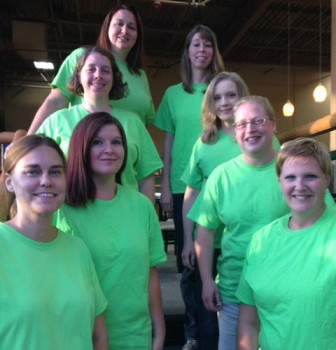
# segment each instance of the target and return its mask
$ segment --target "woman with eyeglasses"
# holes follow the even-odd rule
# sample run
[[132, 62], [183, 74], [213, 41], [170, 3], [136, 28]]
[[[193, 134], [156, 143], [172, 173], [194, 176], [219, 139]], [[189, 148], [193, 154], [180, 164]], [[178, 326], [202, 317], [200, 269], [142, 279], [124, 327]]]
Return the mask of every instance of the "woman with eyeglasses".
[[285, 201], [290, 209], [290, 213], [272, 222], [255, 233], [247, 250], [246, 259], [237, 294], [241, 303], [238, 327], [238, 350], [256, 350], [260, 347], [264, 350], [335, 349], [336, 307], [335, 291], [336, 287], [336, 262], [335, 258], [336, 234], [335, 207], [326, 206], [325, 195], [332, 177], [332, 166], [327, 148], [316, 140], [308, 138], [300, 138], [289, 142], [282, 146], [277, 159], [276, 171]]

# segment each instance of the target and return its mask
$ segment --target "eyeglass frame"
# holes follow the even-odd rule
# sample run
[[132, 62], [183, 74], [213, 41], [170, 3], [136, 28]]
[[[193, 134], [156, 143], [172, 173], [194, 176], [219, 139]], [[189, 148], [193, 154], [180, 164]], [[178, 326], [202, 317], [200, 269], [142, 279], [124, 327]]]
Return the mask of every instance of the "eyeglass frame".
[[233, 123], [233, 125], [236, 129], [241, 130], [246, 129], [247, 125], [250, 124], [254, 125], [255, 126], [261, 126], [265, 124], [268, 120], [272, 121], [274, 119], [268, 118], [260, 117], [256, 117], [248, 121], [242, 121]]

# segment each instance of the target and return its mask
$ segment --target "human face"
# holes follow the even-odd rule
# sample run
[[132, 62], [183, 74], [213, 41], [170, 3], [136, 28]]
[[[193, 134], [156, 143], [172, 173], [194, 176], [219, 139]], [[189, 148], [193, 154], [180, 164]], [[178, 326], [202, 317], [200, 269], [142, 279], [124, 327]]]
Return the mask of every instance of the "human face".
[[[276, 129], [274, 121], [269, 118], [264, 109], [258, 102], [250, 101], [239, 106], [235, 114], [235, 123], [240, 122], [247, 122], [247, 125], [241, 129], [235, 128], [235, 137], [242, 150], [245, 159], [252, 164], [264, 164], [272, 160], [274, 154], [272, 146], [272, 141], [273, 135]], [[267, 118], [266, 122], [261, 125], [256, 125], [250, 121], [258, 119], [259, 118]]]
[[312, 157], [307, 158], [299, 157], [294, 158], [287, 158], [283, 164], [279, 179], [284, 197], [293, 215], [304, 215], [306, 214], [309, 219], [317, 219], [322, 212], [325, 206], [324, 202], [325, 192], [329, 184], [330, 180], [323, 172], [319, 164], [316, 159]]
[[91, 169], [94, 177], [114, 175], [120, 170], [124, 160], [125, 152], [124, 147], [122, 143], [122, 138], [120, 133], [116, 125], [111, 124], [107, 124], [101, 128], [92, 142], [90, 154], [91, 165]]
[[108, 36], [112, 46], [112, 51], [117, 57], [126, 59], [127, 56], [133, 47], [137, 39], [138, 34], [137, 29], [137, 25], [136, 20], [134, 16], [129, 10], [121, 9], [114, 14], [111, 20], [108, 32]]
[[15, 193], [19, 216], [20, 215], [38, 214], [36, 215], [50, 214], [57, 210], [64, 202], [66, 182], [62, 160], [56, 150], [50, 147], [42, 145], [32, 150], [19, 160], [10, 174], [6, 174], [6, 186], [8, 190]]
[[107, 97], [107, 99], [112, 88], [113, 82], [113, 77], [111, 65], [109, 59], [97, 52], [93, 52], [87, 57], [83, 66], [80, 72], [80, 81], [83, 87], [84, 92], [84, 96]]
[[237, 88], [236, 84], [232, 81], [227, 79], [226, 80], [222, 80], [218, 82], [214, 88], [213, 95], [214, 105], [215, 103], [216, 114], [221, 121], [233, 120], [234, 116], [233, 115], [233, 106], [239, 99]]
[[200, 33], [196, 33], [192, 38], [191, 42], [188, 49], [188, 53], [192, 68], [202, 70], [206, 70], [212, 61], [213, 55], [213, 49], [212, 42], [208, 40], [202, 38]]

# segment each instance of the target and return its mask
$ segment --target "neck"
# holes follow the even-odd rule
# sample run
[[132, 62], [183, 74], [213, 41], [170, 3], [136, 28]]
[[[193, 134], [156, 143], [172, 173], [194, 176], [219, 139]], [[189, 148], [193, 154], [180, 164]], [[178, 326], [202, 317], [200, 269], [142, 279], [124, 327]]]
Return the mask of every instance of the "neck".
[[248, 164], [252, 166], [259, 166], [267, 164], [274, 160], [276, 156], [277, 152], [273, 150], [269, 151], [269, 152], [261, 154], [253, 154], [243, 153], [243, 158], [247, 164]]
[[122, 61], [126, 62], [127, 57], [129, 52], [120, 51], [116, 51], [112, 49], [112, 53], [115, 58]]
[[233, 134], [234, 130], [233, 122], [233, 118], [232, 120], [228, 120], [222, 121], [221, 119], [221, 129], [224, 133], [229, 134]]
[[289, 224], [289, 228], [292, 230], [298, 230], [310, 227], [311, 226], [322, 216], [326, 208], [325, 202], [324, 204], [313, 213], [311, 211], [303, 213], [292, 213], [292, 217], [290, 219]]
[[52, 221], [53, 213], [44, 214], [44, 215], [29, 216], [23, 215], [18, 211], [17, 215], [12, 219], [5, 223], [10, 226], [23, 235], [33, 240], [41, 242], [49, 242], [53, 240], [57, 237], [57, 232], [56, 228], [52, 226]]
[[99, 112], [104, 112], [111, 113], [113, 108], [109, 104], [109, 100], [105, 98], [101, 99], [89, 100], [91, 99], [85, 98], [83, 102], [83, 105], [86, 110], [90, 113]]
[[205, 70], [193, 69], [192, 74], [192, 82], [195, 84], [202, 83], [206, 83], [207, 72]]
[[94, 181], [96, 186], [96, 199], [105, 200], [110, 200], [114, 198], [116, 194], [117, 188], [117, 184], [115, 180], [115, 176], [113, 173], [113, 176], [109, 175], [110, 176], [98, 176], [94, 177]]

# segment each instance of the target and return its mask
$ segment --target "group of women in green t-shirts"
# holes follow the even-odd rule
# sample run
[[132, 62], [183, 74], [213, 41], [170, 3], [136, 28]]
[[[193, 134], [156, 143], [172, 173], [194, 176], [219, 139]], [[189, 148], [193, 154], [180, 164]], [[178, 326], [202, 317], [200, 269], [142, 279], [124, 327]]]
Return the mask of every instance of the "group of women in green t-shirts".
[[[155, 113], [146, 75], [142, 69], [141, 55], [143, 30], [139, 14], [133, 6], [119, 5], [105, 17], [96, 47], [78, 48], [66, 58], [52, 84], [53, 89], [38, 111], [27, 136], [13, 143], [7, 152], [4, 171], [6, 192], [15, 194], [15, 211], [7, 221], [0, 224], [0, 304], [5, 316], [0, 321], [0, 349], [93, 349], [97, 350], [118, 349], [164, 349], [165, 330], [159, 278], [156, 266], [166, 261], [159, 222], [154, 207], [154, 173], [162, 168], [162, 163], [145, 125], [154, 122]], [[182, 272], [181, 290], [186, 306], [185, 331], [186, 343], [183, 349], [229, 350], [266, 349], [332, 349], [335, 325], [333, 289], [335, 278], [335, 208], [325, 205], [325, 194], [332, 176], [328, 152], [319, 142], [308, 139], [300, 139], [284, 144], [280, 150], [276, 167], [280, 185], [290, 213], [264, 227], [254, 235], [250, 244], [238, 249], [248, 249], [243, 271], [234, 272], [240, 279], [236, 298], [241, 302], [239, 323], [237, 313], [218, 326], [216, 313], [204, 306], [202, 300], [202, 282], [196, 259], [194, 244], [197, 228], [187, 215], [201, 193], [199, 201], [206, 197], [206, 182], [216, 167], [241, 154], [241, 149], [235, 141], [234, 107], [238, 100], [250, 94], [239, 74], [224, 71], [214, 33], [207, 27], [198, 24], [187, 36], [181, 62], [182, 82], [167, 89], [158, 110], [154, 124], [165, 132], [163, 181], [161, 203], [165, 210], [174, 212], [175, 228], [181, 236], [178, 241], [179, 267]], [[211, 256], [212, 276], [216, 277], [225, 228], [230, 222], [229, 218], [216, 227], [215, 242]], [[262, 128], [265, 121], [260, 119], [240, 122], [239, 127]], [[279, 149], [279, 143], [273, 135], [273, 149]], [[234, 208], [230, 211], [243, 212], [243, 208]], [[227, 336], [226, 327], [235, 331]], [[251, 213], [249, 220], [259, 220]], [[233, 249], [230, 259], [236, 260]], [[258, 143], [257, 135], [252, 142]]]

